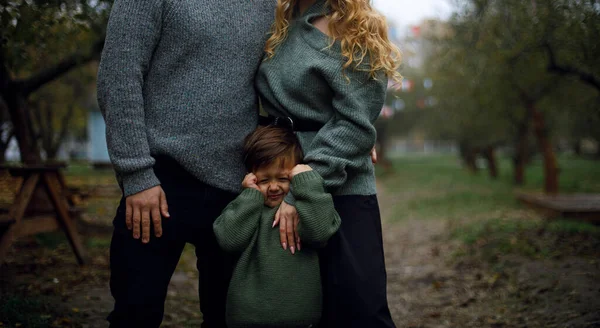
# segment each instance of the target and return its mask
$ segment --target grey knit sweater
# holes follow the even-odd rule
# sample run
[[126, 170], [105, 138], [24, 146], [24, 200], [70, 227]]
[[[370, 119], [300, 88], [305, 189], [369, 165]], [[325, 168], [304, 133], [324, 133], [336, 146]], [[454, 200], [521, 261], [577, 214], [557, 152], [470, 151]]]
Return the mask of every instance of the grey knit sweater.
[[[343, 73], [342, 66], [345, 60], [341, 54], [340, 43], [336, 42], [330, 47], [330, 38], [311, 24], [311, 20], [326, 12], [325, 0], [318, 0], [305, 13], [290, 22], [287, 39], [275, 49], [275, 56], [262, 62], [257, 75], [256, 85], [265, 111], [274, 116], [288, 116], [322, 125], [318, 132], [298, 132], [298, 136], [305, 155], [305, 161], [324, 178], [326, 190], [334, 195], [367, 195], [376, 194], [374, 168], [370, 158], [370, 151], [376, 142], [376, 131], [373, 125], [381, 110], [385, 97], [387, 79], [382, 72], [376, 79], [369, 78], [368, 72], [348, 68]], [[290, 197], [286, 197], [286, 202], [290, 202]]]
[[314, 170], [297, 174], [292, 180], [293, 192], [296, 198], [296, 207], [300, 218], [298, 232], [305, 247], [294, 255], [280, 248], [279, 229], [271, 227], [277, 207], [269, 208], [264, 205], [264, 197], [257, 189], [246, 188], [239, 196], [226, 207], [214, 223], [213, 227], [217, 241], [224, 250], [241, 254], [233, 273], [228, 292], [226, 310], [226, 320], [229, 328], [269, 327], [286, 328], [305, 327], [318, 323], [321, 313], [322, 293], [317, 248], [324, 246], [327, 241], [339, 228], [341, 220], [334, 207], [331, 195], [324, 191], [322, 178]]
[[160, 184], [152, 169], [157, 155], [168, 155], [177, 161], [182, 167], [207, 184], [230, 191], [238, 191], [244, 172], [240, 156], [242, 139], [257, 125], [257, 99], [253, 84], [255, 73], [261, 60], [266, 34], [273, 19], [275, 2], [271, 0], [230, 0], [226, 1], [164, 0], [116, 0], [108, 23], [107, 36], [98, 74], [98, 101], [105, 118], [109, 154], [124, 192], [127, 196]]

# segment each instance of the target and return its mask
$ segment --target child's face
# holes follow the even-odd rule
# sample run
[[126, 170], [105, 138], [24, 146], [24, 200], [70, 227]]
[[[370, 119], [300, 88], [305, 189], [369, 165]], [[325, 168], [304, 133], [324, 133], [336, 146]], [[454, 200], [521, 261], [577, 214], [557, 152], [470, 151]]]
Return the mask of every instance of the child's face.
[[289, 191], [290, 185], [289, 173], [293, 167], [283, 166], [279, 163], [274, 163], [268, 166], [258, 168], [253, 172], [257, 179], [257, 185], [265, 199], [265, 205], [269, 207], [275, 207], [282, 203], [285, 196]]

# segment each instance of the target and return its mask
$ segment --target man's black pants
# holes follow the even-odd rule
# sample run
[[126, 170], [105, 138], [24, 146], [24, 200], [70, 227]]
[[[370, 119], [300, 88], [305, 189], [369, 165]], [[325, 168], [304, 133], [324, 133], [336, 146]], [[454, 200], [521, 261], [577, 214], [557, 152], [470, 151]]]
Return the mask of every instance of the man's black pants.
[[204, 322], [202, 328], [225, 327], [225, 304], [227, 289], [234, 263], [232, 257], [220, 250], [213, 233], [212, 224], [227, 204], [235, 198], [236, 194], [221, 190], [202, 183], [186, 172], [173, 160], [166, 158], [158, 158], [154, 170], [166, 195], [170, 217], [162, 220], [163, 234], [160, 238], [154, 237], [153, 232], [148, 244], [143, 244], [140, 239], [134, 239], [131, 231], [127, 229], [125, 221], [125, 200], [121, 201], [114, 220], [114, 230], [110, 250], [111, 279], [110, 286], [115, 302], [114, 309], [109, 316], [110, 327], [142, 327], [146, 328], [159, 327], [163, 318], [164, 306], [168, 285], [186, 243], [195, 244], [200, 281], [199, 291]]
[[345, 328], [391, 328], [395, 327], [388, 307], [386, 287], [386, 274], [383, 249], [381, 219], [376, 195], [365, 196], [355, 195], [333, 197], [335, 207], [341, 218], [341, 226], [337, 233], [329, 240], [327, 246], [319, 252], [324, 299], [323, 315], [319, 328], [332, 328], [336, 327]]

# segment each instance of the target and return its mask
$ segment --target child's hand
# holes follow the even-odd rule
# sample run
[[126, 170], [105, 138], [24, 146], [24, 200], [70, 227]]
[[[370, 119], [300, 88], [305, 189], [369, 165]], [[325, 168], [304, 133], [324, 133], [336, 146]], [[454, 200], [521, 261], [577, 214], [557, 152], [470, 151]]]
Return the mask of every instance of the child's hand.
[[310, 166], [303, 164], [299, 164], [295, 166], [290, 173], [290, 178], [292, 178], [296, 175], [303, 172], [312, 171], [312, 169]]
[[245, 177], [242, 183], [242, 186], [245, 188], [253, 188], [260, 191], [259, 187], [257, 185], [257, 177], [252, 173], [248, 173]]

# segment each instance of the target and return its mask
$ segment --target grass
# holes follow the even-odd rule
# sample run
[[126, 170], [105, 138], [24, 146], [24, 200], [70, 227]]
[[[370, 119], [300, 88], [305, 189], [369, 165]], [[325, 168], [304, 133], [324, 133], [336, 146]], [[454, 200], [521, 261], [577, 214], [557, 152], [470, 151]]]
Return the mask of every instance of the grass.
[[[396, 159], [393, 164], [393, 173], [378, 172], [378, 178], [385, 188], [385, 195], [393, 195], [392, 221], [398, 222], [408, 219], [434, 219], [447, 221], [451, 228], [450, 237], [461, 241], [464, 246], [457, 255], [476, 254], [486, 261], [496, 263], [502, 254], [517, 254], [531, 258], [561, 257], [568, 254], [583, 255], [597, 255], [600, 244], [600, 226], [561, 218], [550, 221], [541, 219], [539, 215], [520, 204], [515, 197], [515, 190], [538, 191], [543, 190], [543, 169], [540, 161], [535, 161], [526, 169], [526, 185], [516, 188], [512, 183], [512, 165], [508, 159], [502, 159], [499, 163], [500, 178], [492, 180], [484, 169], [474, 175], [462, 168], [456, 156], [430, 156], [426, 157], [408, 157]], [[570, 157], [559, 157], [559, 164], [561, 169], [560, 182], [561, 193], [600, 193], [600, 162]]]
[[432, 218], [461, 219], [476, 216], [480, 213], [494, 212], [499, 208], [514, 208], [518, 206], [511, 193], [511, 186], [498, 181], [492, 181], [482, 172], [477, 175], [470, 174], [460, 166], [457, 158], [450, 156], [441, 156], [437, 157], [424, 157], [404, 158], [394, 161], [394, 174], [379, 176], [379, 180], [382, 181], [388, 192], [396, 194], [401, 201], [397, 202], [393, 211], [395, 219], [415, 218], [419, 219]]
[[[453, 220], [460, 219], [477, 218], [491, 214], [492, 217], [505, 216], [507, 212], [523, 209], [521, 205], [515, 200], [514, 193], [517, 189], [513, 186], [512, 165], [508, 159], [499, 160], [499, 178], [495, 180], [490, 178], [484, 169], [477, 174], [471, 174], [461, 166], [456, 156], [430, 156], [428, 157], [407, 157], [395, 160], [393, 164], [394, 171], [391, 175], [378, 172], [378, 177], [388, 191], [396, 194], [401, 201], [397, 202], [394, 209], [394, 218], [398, 220], [409, 218], [444, 218]], [[561, 169], [560, 180], [561, 193], [600, 193], [600, 162], [569, 157], [560, 157], [559, 164]], [[540, 161], [534, 161], [526, 170], [526, 184], [518, 189], [530, 191], [538, 191], [543, 189], [543, 170]]]

